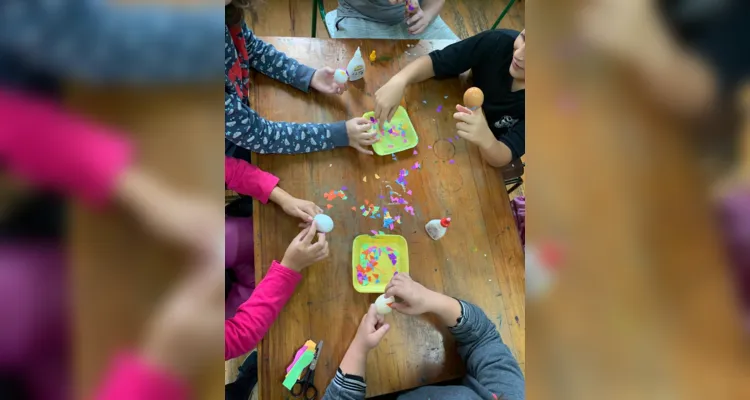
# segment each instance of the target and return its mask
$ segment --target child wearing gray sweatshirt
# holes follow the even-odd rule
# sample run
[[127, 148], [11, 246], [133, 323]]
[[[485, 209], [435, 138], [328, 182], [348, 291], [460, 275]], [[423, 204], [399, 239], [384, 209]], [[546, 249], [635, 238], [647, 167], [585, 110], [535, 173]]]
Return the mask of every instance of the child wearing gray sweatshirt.
[[[429, 290], [403, 273], [395, 276], [386, 289], [386, 297], [395, 296], [402, 301], [392, 304], [394, 310], [409, 315], [418, 315], [429, 312], [434, 313], [440, 321], [448, 326], [457, 343], [460, 356], [465, 363], [467, 373], [461, 385], [447, 386], [425, 386], [399, 396], [398, 400], [489, 400], [493, 399], [520, 400], [525, 398], [525, 379], [516, 360], [502, 340], [494, 325], [478, 306]], [[364, 400], [366, 393], [365, 373], [367, 356], [370, 350], [377, 346], [390, 328], [372, 305], [360, 324], [358, 331], [343, 359], [336, 375], [326, 390], [323, 400]]]

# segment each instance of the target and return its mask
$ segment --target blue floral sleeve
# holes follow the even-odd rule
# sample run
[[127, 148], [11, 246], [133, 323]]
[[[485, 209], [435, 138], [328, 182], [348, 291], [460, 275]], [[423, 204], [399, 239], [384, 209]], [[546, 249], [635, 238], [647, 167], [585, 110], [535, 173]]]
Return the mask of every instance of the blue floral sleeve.
[[243, 32], [247, 45], [248, 54], [250, 58], [250, 66], [254, 69], [274, 79], [292, 86], [307, 93], [309, 88], [315, 69], [309, 67], [288, 56], [282, 52], [277, 50], [274, 46], [264, 42], [255, 36], [247, 26], [243, 24]]
[[345, 121], [334, 123], [304, 123], [272, 122], [261, 117], [241, 100], [236, 94], [225, 93], [225, 138], [236, 145], [257, 153], [294, 154], [314, 152], [327, 150], [348, 145], [348, 137], [346, 131]]
[[224, 9], [218, 6], [182, 7], [162, 5], [119, 5], [109, 0], [1, 0], [0, 5], [0, 50], [7, 54], [13, 54], [29, 66], [56, 76], [96, 83], [138, 83], [142, 84], [207, 81], [219, 79], [221, 71], [222, 47], [217, 45], [221, 40], [224, 23]]

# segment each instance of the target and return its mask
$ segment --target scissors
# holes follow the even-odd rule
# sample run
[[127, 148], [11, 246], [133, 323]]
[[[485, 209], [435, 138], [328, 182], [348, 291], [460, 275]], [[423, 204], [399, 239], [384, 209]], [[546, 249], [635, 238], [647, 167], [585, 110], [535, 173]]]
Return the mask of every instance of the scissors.
[[303, 398], [306, 400], [316, 400], [318, 396], [318, 391], [314, 384], [315, 369], [318, 361], [321, 349], [323, 345], [323, 341], [321, 340], [316, 347], [316, 351], [313, 360], [303, 378], [297, 381], [292, 388], [291, 393], [295, 398]]

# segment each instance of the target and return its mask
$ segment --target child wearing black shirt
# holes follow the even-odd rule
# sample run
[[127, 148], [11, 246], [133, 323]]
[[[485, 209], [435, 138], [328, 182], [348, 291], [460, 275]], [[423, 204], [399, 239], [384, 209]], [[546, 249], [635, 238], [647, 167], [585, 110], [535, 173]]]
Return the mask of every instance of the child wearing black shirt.
[[457, 121], [457, 133], [479, 147], [484, 158], [491, 166], [500, 167], [525, 154], [525, 31], [495, 30], [484, 32], [419, 58], [407, 66], [376, 92], [376, 115], [379, 120], [390, 120], [402, 97], [406, 85], [423, 81], [434, 77], [439, 79], [457, 76], [468, 70], [472, 71], [474, 85], [484, 92], [485, 100], [482, 108], [473, 111], [459, 105], [454, 117]]

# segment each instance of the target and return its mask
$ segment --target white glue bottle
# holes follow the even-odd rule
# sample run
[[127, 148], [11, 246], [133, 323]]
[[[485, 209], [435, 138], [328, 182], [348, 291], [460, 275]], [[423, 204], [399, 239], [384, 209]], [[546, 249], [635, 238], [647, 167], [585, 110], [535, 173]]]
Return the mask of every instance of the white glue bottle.
[[349, 81], [355, 81], [359, 79], [363, 78], [365, 70], [365, 63], [362, 57], [361, 52], [359, 47], [358, 47], [353, 57], [350, 61], [347, 67], [347, 72], [349, 76]]
[[451, 221], [451, 218], [443, 218], [441, 219], [435, 219], [428, 222], [425, 226], [426, 231], [429, 236], [434, 240], [438, 240], [444, 236]]

